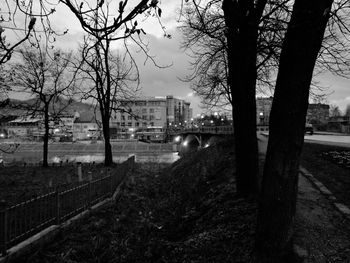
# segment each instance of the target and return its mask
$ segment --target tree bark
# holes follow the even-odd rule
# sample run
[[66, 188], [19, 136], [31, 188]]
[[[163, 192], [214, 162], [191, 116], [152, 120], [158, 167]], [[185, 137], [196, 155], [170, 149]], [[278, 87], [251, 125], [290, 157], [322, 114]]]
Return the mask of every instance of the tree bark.
[[48, 149], [49, 131], [49, 104], [45, 104], [44, 113], [44, 136], [43, 141], [44, 139], [43, 150], [43, 167], [48, 167]]
[[[255, 96], [257, 71], [256, 69], [257, 51], [258, 25], [261, 14], [254, 6], [254, 1], [242, 1], [224, 0], [223, 4], [223, 8], [227, 30], [228, 60], [228, 66], [229, 70], [228, 83], [231, 89], [233, 109], [233, 124], [235, 140], [235, 144], [237, 192], [243, 196], [257, 195], [258, 189], [257, 177], [258, 173], [258, 151], [256, 131], [256, 107]], [[259, 1], [260, 3], [265, 1]]]
[[310, 85], [317, 56], [320, 49], [331, 6], [333, 0], [295, 0], [293, 11], [286, 35], [283, 43], [274, 97], [270, 117], [270, 124], [269, 139], [264, 171], [258, 217], [257, 234], [257, 253], [259, 262], [284, 262], [284, 258], [290, 253], [292, 246], [293, 229], [298, 188], [298, 177], [300, 156], [304, 140], [304, 133]]
[[105, 163], [104, 161], [105, 166], [109, 166], [113, 163], [112, 146], [111, 148], [110, 137], [110, 132], [109, 121], [109, 117], [104, 116], [106, 117], [102, 118], [103, 124], [102, 122], [104, 138], [105, 150]]

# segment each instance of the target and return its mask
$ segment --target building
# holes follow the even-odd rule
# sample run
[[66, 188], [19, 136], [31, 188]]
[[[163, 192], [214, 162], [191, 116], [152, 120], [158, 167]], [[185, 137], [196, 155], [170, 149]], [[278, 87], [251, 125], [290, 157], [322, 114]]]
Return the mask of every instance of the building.
[[111, 127], [124, 128], [134, 128], [159, 126], [162, 127], [166, 126], [167, 119], [166, 110], [166, 100], [163, 98], [158, 98], [154, 98], [142, 99], [138, 99], [131, 101], [124, 100], [120, 101], [121, 107], [120, 105], [121, 110], [113, 113], [111, 117]]
[[257, 120], [257, 125], [260, 126], [264, 126], [269, 125], [270, 112], [271, 110], [272, 105], [273, 97], [260, 97], [256, 99], [256, 106], [257, 114], [256, 116]]
[[168, 125], [176, 125], [183, 126], [185, 122], [189, 122], [191, 120], [192, 116], [192, 110], [190, 107], [190, 103], [185, 101], [181, 99], [174, 98], [172, 95], [168, 95], [167, 97], [166, 95], [167, 111], [167, 121]]
[[40, 117], [36, 117], [24, 116], [22, 117], [17, 117], [17, 118], [7, 122], [3, 124], [3, 129], [6, 130], [8, 139], [9, 138], [15, 138], [25, 140], [29, 140], [38, 139], [43, 136], [44, 132], [44, 126], [43, 119]]
[[78, 117], [74, 120], [73, 127], [73, 141], [80, 140], [85, 140], [96, 139], [100, 138], [100, 128], [96, 122], [94, 117], [89, 116], [87, 117]]
[[327, 130], [329, 131], [343, 133], [349, 133], [350, 135], [350, 116], [333, 116], [335, 117], [330, 117], [328, 122], [327, 125]]
[[190, 121], [192, 117], [192, 110], [190, 107], [190, 103], [180, 99], [175, 98], [170, 95], [165, 97], [155, 97], [143, 98], [132, 100], [124, 100], [120, 101], [120, 110], [113, 113], [111, 117], [110, 125], [111, 131], [111, 138], [120, 139], [139, 139], [160, 140], [164, 137], [159, 135], [165, 131], [169, 126], [184, 126], [186, 122]]

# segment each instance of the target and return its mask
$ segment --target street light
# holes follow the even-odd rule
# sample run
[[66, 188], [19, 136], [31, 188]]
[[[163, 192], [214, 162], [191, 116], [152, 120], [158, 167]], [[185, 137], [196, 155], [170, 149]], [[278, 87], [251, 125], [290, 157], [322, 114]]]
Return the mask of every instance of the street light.
[[262, 112], [259, 113], [260, 119], [260, 124], [263, 124], [264, 117], [264, 113]]

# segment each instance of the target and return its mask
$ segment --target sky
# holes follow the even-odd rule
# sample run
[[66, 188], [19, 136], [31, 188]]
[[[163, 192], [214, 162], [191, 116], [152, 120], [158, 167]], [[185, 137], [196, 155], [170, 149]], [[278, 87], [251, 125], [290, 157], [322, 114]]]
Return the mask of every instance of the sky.
[[[194, 95], [190, 88], [190, 84], [180, 80], [190, 73], [189, 66], [189, 57], [184, 50], [180, 49], [181, 39], [181, 34], [177, 28], [180, 24], [177, 21], [181, 0], [164, 0], [159, 3], [162, 10], [162, 24], [166, 27], [166, 32], [172, 35], [171, 39], [165, 38], [162, 28], [157, 19], [150, 17], [146, 19], [137, 20], [147, 34], [143, 39], [149, 43], [149, 54], [153, 56], [157, 64], [163, 66], [172, 64], [166, 68], [157, 68], [150, 60], [145, 63], [145, 55], [141, 52], [133, 52], [133, 56], [137, 62], [140, 73], [140, 85], [142, 89], [141, 96], [160, 96], [173, 95], [190, 102], [191, 106], [194, 110], [194, 115], [201, 113], [203, 110], [199, 107], [200, 99]], [[59, 5], [50, 19], [52, 26], [58, 31], [62, 32], [66, 29], [70, 29], [67, 34], [57, 38], [55, 46], [59, 47], [65, 50], [72, 49], [76, 49], [84, 34], [78, 21], [64, 5]], [[350, 80], [344, 78], [336, 77], [330, 74], [324, 74], [319, 77], [318, 81], [324, 86], [328, 87], [326, 93], [328, 93], [327, 103], [338, 105], [341, 111], [345, 111], [346, 105], [350, 104]], [[113, 48], [118, 49], [119, 45], [116, 43]], [[137, 2], [137, 0], [129, 0], [129, 3]]]

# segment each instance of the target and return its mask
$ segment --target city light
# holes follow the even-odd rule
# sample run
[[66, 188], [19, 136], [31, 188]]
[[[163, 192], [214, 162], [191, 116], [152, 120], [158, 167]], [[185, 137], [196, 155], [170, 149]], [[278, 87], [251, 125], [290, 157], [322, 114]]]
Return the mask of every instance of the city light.
[[209, 146], [209, 144], [205, 144], [204, 148], [210, 147]]
[[212, 124], [215, 122], [212, 120], [209, 122]]
[[5, 134], [4, 133], [0, 133], [0, 138], [5, 138]]
[[184, 141], [183, 144], [183, 146], [186, 146], [184, 147], [188, 146], [188, 141]]
[[176, 141], [174, 142], [180, 142], [181, 138], [181, 136], [176, 136], [174, 140]]

